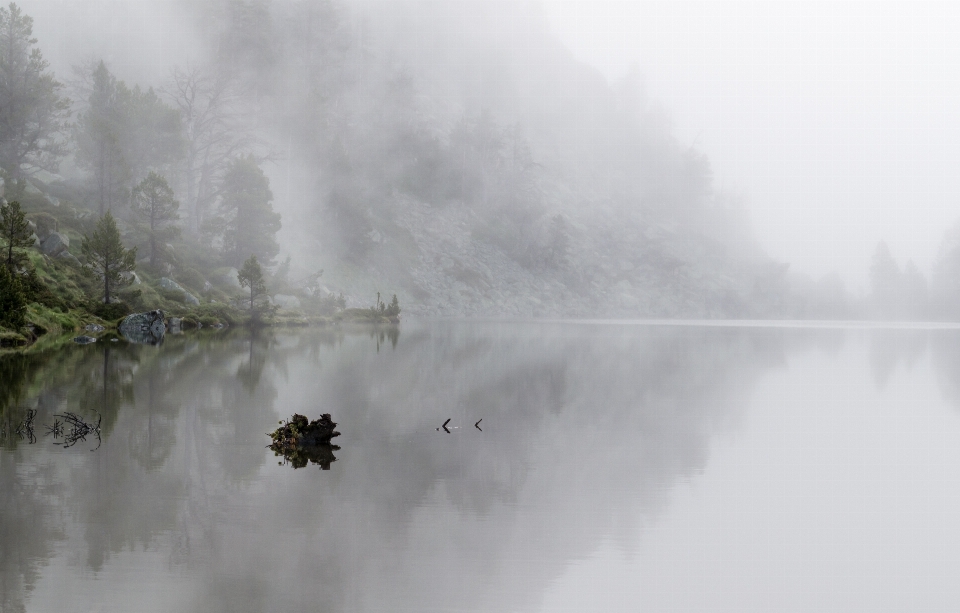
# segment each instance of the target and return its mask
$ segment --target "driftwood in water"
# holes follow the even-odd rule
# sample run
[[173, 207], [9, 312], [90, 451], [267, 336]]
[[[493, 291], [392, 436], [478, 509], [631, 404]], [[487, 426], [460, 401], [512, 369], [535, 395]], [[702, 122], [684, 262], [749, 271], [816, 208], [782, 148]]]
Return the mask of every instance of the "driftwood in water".
[[311, 422], [304, 416], [295, 413], [287, 422], [280, 422], [280, 427], [269, 435], [274, 442], [269, 446], [278, 456], [282, 455], [295, 468], [301, 468], [312, 462], [320, 465], [323, 470], [328, 470], [331, 462], [337, 461], [332, 452], [341, 448], [330, 443], [331, 439], [341, 434], [334, 429], [338, 425], [331, 420], [330, 414], [323, 414], [320, 419]]

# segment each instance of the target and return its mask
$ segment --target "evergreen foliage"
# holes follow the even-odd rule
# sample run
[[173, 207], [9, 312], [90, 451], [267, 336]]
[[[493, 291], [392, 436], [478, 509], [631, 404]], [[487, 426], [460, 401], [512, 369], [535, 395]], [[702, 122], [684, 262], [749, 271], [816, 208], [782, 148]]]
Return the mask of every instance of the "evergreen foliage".
[[242, 268], [238, 272], [238, 280], [242, 288], [248, 288], [250, 293], [249, 300], [249, 308], [250, 312], [253, 317], [258, 317], [259, 312], [256, 306], [256, 301], [260, 296], [264, 296], [267, 291], [261, 266], [255, 255], [251, 255], [243, 264]]
[[61, 85], [47, 69], [49, 65], [43, 58], [39, 49], [32, 48], [38, 41], [32, 37], [33, 18], [23, 14], [17, 5], [11, 2], [7, 7], [0, 7], [0, 165], [15, 178], [20, 178], [24, 164], [55, 171], [59, 158], [65, 153], [65, 143], [56, 137], [64, 130], [69, 113], [69, 100], [60, 96]]
[[0, 325], [17, 331], [25, 325], [26, 298], [18, 276], [14, 274], [6, 267], [0, 265]]
[[269, 181], [251, 154], [234, 159], [223, 178], [220, 226], [222, 230], [223, 249], [227, 260], [231, 265], [238, 266], [243, 262], [244, 254], [255, 254], [265, 265], [270, 265], [279, 252], [279, 246], [275, 235], [281, 228], [280, 214], [274, 212], [271, 203], [273, 196], [269, 188]]
[[393, 296], [390, 305], [385, 304], [381, 299], [381, 295], [378, 291], [377, 296], [376, 305], [371, 310], [374, 315], [392, 318], [398, 317], [401, 311], [396, 293]]
[[111, 288], [116, 289], [123, 285], [122, 273], [135, 271], [137, 248], [127, 249], [123, 246], [118, 228], [112, 214], [108, 212], [98, 223], [95, 231], [89, 236], [84, 236], [81, 248], [82, 253], [103, 283], [103, 303], [110, 304]]
[[27, 258], [21, 250], [33, 245], [32, 234], [18, 201], [14, 201], [0, 206], [0, 237], [5, 243], [3, 251], [3, 262], [8, 270], [15, 274], [20, 267], [26, 262]]
[[92, 73], [92, 90], [88, 99], [89, 109], [79, 117], [74, 136], [77, 144], [76, 160], [80, 167], [92, 173], [101, 216], [126, 200], [127, 185], [130, 180], [131, 172], [121, 147], [121, 139], [126, 129], [118, 83], [101, 60]]
[[151, 171], [148, 176], [134, 188], [132, 196], [132, 210], [142, 221], [149, 239], [150, 257], [150, 266], [155, 268], [160, 262], [163, 251], [162, 246], [164, 242], [179, 235], [179, 228], [173, 224], [179, 219], [179, 203], [174, 197], [174, 192], [163, 176]]
[[91, 173], [101, 215], [126, 202], [132, 181], [148, 172], [152, 168], [159, 168], [174, 163], [182, 153], [183, 146], [179, 113], [164, 103], [151, 88], [144, 92], [137, 86], [131, 89], [111, 74], [102, 60], [82, 76], [89, 80], [87, 108], [80, 116], [74, 132], [77, 148], [77, 165]]

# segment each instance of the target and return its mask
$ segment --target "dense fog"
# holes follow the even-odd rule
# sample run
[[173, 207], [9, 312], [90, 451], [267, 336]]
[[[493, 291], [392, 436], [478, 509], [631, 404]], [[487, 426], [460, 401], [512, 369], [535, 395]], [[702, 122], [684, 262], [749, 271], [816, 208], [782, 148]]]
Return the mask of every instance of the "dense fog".
[[[960, 243], [953, 225], [949, 94], [945, 9], [867, 4], [835, 9], [818, 4], [487, 2], [230, 0], [130, 2], [39, 0], [18, 5], [32, 21], [36, 43], [69, 105], [52, 165], [25, 159], [21, 172], [45, 195], [75, 208], [58, 222], [111, 210], [143, 258], [148, 250], [131, 196], [151, 170], [165, 178], [180, 206], [174, 220], [153, 237], [147, 274], [166, 275], [199, 296], [251, 252], [269, 267], [271, 292], [305, 299], [341, 295], [348, 306], [368, 306], [379, 292], [398, 295], [407, 315], [492, 316], [941, 319], [954, 317], [960, 296], [952, 271], [960, 265]], [[92, 134], [107, 121], [107, 95], [96, 98], [97, 74], [125, 107], [110, 164], [92, 154]], [[265, 205], [250, 214], [228, 192], [247, 179], [258, 183]], [[933, 108], [944, 122], [942, 132], [917, 117]], [[929, 97], [919, 101], [908, 95], [912, 84]]]

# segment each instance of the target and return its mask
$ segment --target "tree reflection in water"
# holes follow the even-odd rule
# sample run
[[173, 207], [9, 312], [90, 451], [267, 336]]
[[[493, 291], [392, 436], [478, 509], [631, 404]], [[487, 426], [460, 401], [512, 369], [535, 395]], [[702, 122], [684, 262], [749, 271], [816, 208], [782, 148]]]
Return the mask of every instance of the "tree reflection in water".
[[[670, 483], [703, 467], [712, 433], [733, 426], [756, 378], [784, 361], [783, 331], [750, 331], [446, 324], [405, 328], [401, 343], [397, 328], [359, 329], [206, 331], [168, 337], [161, 346], [95, 345], [52, 350], [0, 370], [7, 378], [0, 383], [3, 423], [18, 423], [26, 409], [38, 410], [38, 421], [72, 412], [89, 421], [103, 414], [103, 445], [97, 454], [74, 454], [54, 446], [19, 447], [9, 441], [1, 458], [0, 585], [12, 611], [22, 606], [63, 534], [83, 533], [82, 543], [71, 541], [72, 554], [98, 574], [122, 551], [132, 560], [161, 552], [170, 568], [194, 578], [177, 610], [298, 610], [304, 602], [329, 610], [350, 610], [361, 595], [367, 609], [397, 598], [413, 610], [437, 609], [444, 595], [430, 589], [438, 573], [464, 572], [463, 599], [487, 610], [529, 609], [544, 585], [561, 572], [567, 560], [586, 555], [629, 515], [657, 513]], [[285, 459], [294, 468], [316, 464], [331, 471], [277, 471], [263, 445], [279, 419], [278, 405], [284, 415], [333, 413], [343, 425], [350, 460], [336, 461], [337, 445]], [[521, 558], [543, 561], [524, 570], [526, 586], [507, 591], [485, 589], [516, 574], [514, 541], [488, 537], [487, 526], [501, 534], [527, 535]], [[472, 427], [440, 438], [432, 430], [447, 417], [468, 425], [482, 419], [483, 435]], [[429, 510], [437, 511], [455, 532], [418, 529]], [[592, 518], [564, 536], [561, 550], [552, 551], [551, 529]], [[6, 538], [8, 526], [32, 536]], [[389, 339], [392, 351], [378, 351]]]

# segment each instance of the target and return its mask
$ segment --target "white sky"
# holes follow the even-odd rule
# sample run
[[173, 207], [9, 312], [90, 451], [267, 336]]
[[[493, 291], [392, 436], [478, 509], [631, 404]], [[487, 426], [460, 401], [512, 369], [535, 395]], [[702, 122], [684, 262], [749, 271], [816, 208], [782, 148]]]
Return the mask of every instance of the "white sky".
[[692, 1], [542, 0], [553, 28], [579, 58], [599, 68], [610, 80], [620, 79], [634, 62], [639, 65], [652, 96], [667, 109], [683, 142], [695, 143], [711, 157], [717, 186], [737, 189], [746, 196], [754, 227], [763, 245], [774, 257], [791, 263], [793, 269], [818, 275], [836, 270], [855, 286], [862, 286], [872, 253], [879, 239], [886, 239], [899, 262], [911, 257], [924, 271], [933, 262], [945, 230], [960, 217], [960, 2]]

